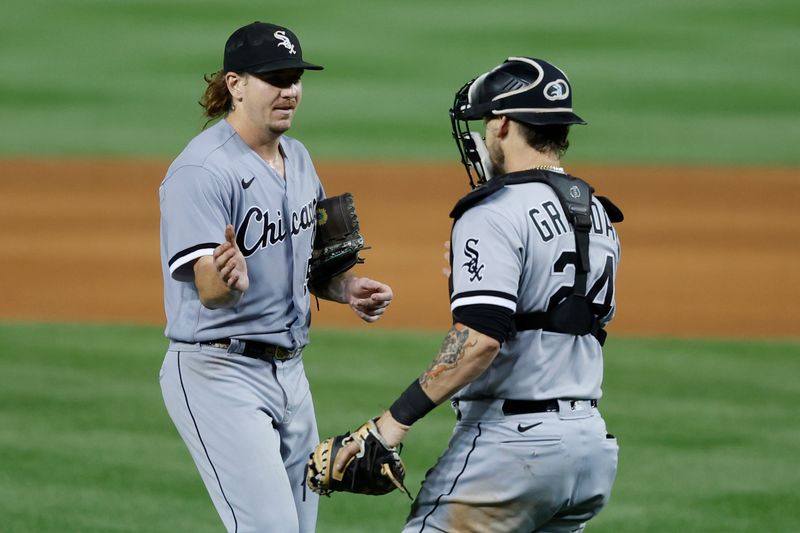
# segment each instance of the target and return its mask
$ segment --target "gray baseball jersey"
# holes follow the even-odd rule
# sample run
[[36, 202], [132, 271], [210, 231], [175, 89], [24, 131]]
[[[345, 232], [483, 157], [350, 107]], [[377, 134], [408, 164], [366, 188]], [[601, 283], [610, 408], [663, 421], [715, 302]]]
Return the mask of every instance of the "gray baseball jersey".
[[[615, 439], [608, 435], [595, 401], [600, 398], [603, 370], [601, 343], [592, 334], [576, 335], [539, 330], [520, 331], [506, 339], [492, 365], [479, 377], [456, 394], [454, 404], [458, 417], [448, 448], [429, 472], [413, 505], [404, 532], [578, 532], [607, 503], [616, 472], [618, 447]], [[452, 254], [451, 305], [455, 315], [469, 307], [504, 310], [515, 315], [547, 310], [575, 284], [576, 237], [553, 188], [541, 182], [507, 185], [462, 214], [453, 227], [451, 245]], [[620, 253], [619, 239], [602, 204], [594, 197], [591, 205], [592, 225], [589, 241], [590, 269], [587, 276], [587, 294], [606, 323], [614, 315], [614, 279]], [[508, 399], [529, 407], [513, 412], [506, 410]]]
[[[507, 186], [468, 211], [456, 222], [452, 235], [453, 265], [453, 291], [451, 295], [451, 309], [478, 304], [487, 304], [507, 308], [516, 314], [546, 310], [552, 297], [563, 287], [571, 287], [575, 279], [575, 267], [569, 262], [576, 249], [573, 231], [552, 188], [542, 183], [527, 183]], [[494, 398], [550, 399], [555, 398], [600, 398], [603, 367], [601, 346], [592, 335], [575, 336], [538, 330], [520, 331], [505, 343], [489, 371], [460, 391], [457, 399]], [[614, 279], [620, 252], [619, 240], [605, 210], [597, 199], [593, 197], [588, 286], [595, 289], [594, 302], [606, 309], [603, 321], [608, 322], [614, 314]]]
[[[279, 142], [285, 165], [285, 179], [277, 173], [243, 141], [225, 119], [196, 136], [171, 165], [160, 188], [161, 218], [161, 252], [169, 346], [160, 374], [162, 392], [168, 412], [190, 452], [226, 529], [232, 532], [257, 531], [309, 533], [315, 530], [318, 497], [302, 490], [306, 459], [319, 441], [312, 400], [304, 370], [302, 354], [286, 359], [244, 357], [240, 352], [243, 340], [257, 341], [297, 351], [307, 344], [311, 301], [306, 283], [315, 227], [316, 204], [325, 194], [307, 151], [299, 142], [283, 135]], [[192, 269], [196, 258], [213, 254], [214, 248], [223, 242], [226, 224], [233, 224], [238, 245], [246, 259], [250, 286], [236, 306], [228, 309], [208, 309], [200, 303]], [[228, 344], [207, 342], [221, 339], [236, 339]]]
[[[161, 252], [167, 320], [166, 336], [175, 341], [194, 342], [231, 337], [265, 342], [293, 349], [307, 345], [310, 316], [310, 301], [306, 281], [314, 234], [316, 202], [324, 197], [322, 186], [306, 149], [296, 140], [283, 135], [281, 142], [286, 168], [286, 180], [275, 173], [235, 132], [226, 120], [222, 120], [192, 140], [170, 167], [160, 189], [161, 214]], [[225, 224], [234, 224], [238, 243], [247, 261], [250, 288], [235, 308], [212, 310], [202, 307], [193, 282], [192, 264], [199, 257], [212, 254], [215, 247], [224, 241]]]

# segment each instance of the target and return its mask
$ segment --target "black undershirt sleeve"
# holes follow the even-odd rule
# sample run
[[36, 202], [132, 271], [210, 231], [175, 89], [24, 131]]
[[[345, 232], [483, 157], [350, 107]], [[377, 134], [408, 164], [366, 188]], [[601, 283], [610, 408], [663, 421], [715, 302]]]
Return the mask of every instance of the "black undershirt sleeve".
[[459, 307], [452, 311], [453, 320], [479, 332], [495, 339], [502, 345], [511, 333], [513, 311], [507, 308], [499, 306], [487, 304], [477, 304]]

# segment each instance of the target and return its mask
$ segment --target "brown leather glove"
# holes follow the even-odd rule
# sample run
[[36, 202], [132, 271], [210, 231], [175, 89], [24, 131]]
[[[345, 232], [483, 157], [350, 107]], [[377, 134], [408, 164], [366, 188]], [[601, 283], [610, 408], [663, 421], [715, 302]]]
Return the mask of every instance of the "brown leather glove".
[[309, 266], [309, 286], [313, 289], [322, 286], [332, 278], [348, 270], [358, 263], [363, 263], [363, 259], [358, 256], [360, 250], [365, 249], [364, 238], [360, 233], [359, 222], [354, 208], [352, 195], [348, 192], [344, 194], [324, 199], [317, 204], [316, 211], [317, 226], [313, 250]]

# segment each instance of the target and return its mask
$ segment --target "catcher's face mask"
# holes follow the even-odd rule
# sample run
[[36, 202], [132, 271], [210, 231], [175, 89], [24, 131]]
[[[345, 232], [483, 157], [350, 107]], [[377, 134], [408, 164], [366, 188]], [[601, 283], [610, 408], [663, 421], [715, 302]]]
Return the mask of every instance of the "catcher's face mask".
[[453, 136], [461, 156], [461, 161], [467, 172], [472, 189], [485, 183], [493, 176], [494, 171], [484, 139], [480, 133], [471, 131], [469, 127], [469, 121], [483, 118], [482, 114], [476, 116], [470, 102], [470, 88], [475, 84], [476, 80], [472, 80], [463, 86], [456, 94], [453, 106], [449, 112], [451, 121]]
[[[563, 71], [544, 60], [526, 57], [509, 57], [505, 62], [464, 85], [456, 94], [450, 113], [453, 134], [473, 188], [491, 179], [493, 170], [483, 138], [477, 133], [470, 131], [468, 121], [504, 115], [516, 121], [532, 126], [556, 124], [587, 124], [572, 110], [572, 92], [570, 83]], [[477, 179], [473, 181], [473, 171]]]

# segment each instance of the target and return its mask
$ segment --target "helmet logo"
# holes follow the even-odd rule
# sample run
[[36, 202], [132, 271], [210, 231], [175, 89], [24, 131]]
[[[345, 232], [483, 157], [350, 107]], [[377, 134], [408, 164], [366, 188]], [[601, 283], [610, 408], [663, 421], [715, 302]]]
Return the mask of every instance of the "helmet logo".
[[569, 86], [566, 81], [562, 79], [558, 79], [547, 84], [544, 88], [544, 95], [549, 101], [563, 100], [569, 97]]
[[576, 186], [571, 186], [569, 192], [570, 196], [575, 199], [579, 198], [581, 195], [580, 189]]
[[280, 41], [276, 47], [283, 47], [288, 49], [290, 54], [295, 54], [295, 48], [288, 37], [285, 35], [285, 31], [279, 30], [273, 34], [276, 39]]

